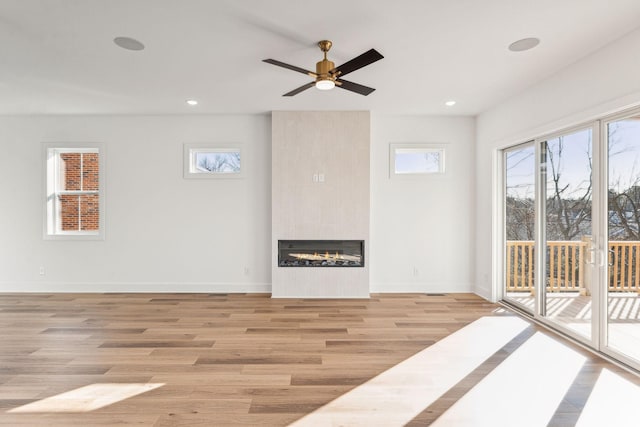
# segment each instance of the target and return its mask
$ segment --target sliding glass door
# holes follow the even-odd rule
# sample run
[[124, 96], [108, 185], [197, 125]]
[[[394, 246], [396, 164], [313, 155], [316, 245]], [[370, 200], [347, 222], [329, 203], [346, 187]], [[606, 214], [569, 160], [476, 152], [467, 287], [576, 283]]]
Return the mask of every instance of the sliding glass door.
[[503, 252], [504, 280], [502, 290], [503, 300], [528, 312], [537, 319], [590, 346], [640, 369], [640, 109], [561, 132], [504, 150], [503, 155]]
[[589, 128], [583, 128], [540, 141], [541, 165], [541, 200], [545, 200], [541, 207], [541, 215], [544, 219], [541, 236], [543, 240], [542, 244], [545, 249], [544, 258], [544, 282], [540, 289], [541, 297], [540, 315], [588, 341], [592, 341], [592, 312], [591, 287], [593, 271], [588, 257], [592, 248], [593, 188], [593, 152], [592, 148], [593, 130]]
[[606, 247], [606, 272], [603, 278], [606, 309], [604, 319], [606, 326], [603, 332], [602, 340], [606, 351], [619, 357], [631, 364], [640, 360], [640, 112], [633, 115], [625, 115], [603, 123], [606, 142], [607, 170], [607, 231], [608, 241]]

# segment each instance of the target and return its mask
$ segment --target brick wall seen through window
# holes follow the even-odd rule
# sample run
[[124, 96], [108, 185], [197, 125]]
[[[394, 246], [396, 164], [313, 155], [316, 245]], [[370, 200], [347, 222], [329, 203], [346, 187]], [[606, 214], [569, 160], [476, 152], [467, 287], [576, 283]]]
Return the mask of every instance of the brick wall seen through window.
[[[64, 231], [95, 231], [99, 229], [99, 197], [97, 193], [99, 189], [99, 160], [98, 153], [60, 153], [59, 169], [62, 187], [58, 195], [59, 203], [60, 228]], [[89, 195], [85, 192], [97, 192]]]

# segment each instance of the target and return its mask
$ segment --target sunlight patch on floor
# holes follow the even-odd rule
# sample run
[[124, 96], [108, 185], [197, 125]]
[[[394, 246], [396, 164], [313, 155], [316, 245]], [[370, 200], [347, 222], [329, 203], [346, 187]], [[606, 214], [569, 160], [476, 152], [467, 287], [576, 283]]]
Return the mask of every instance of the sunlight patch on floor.
[[426, 408], [491, 356], [528, 327], [529, 323], [516, 317], [483, 317], [461, 329], [386, 371], [364, 384], [343, 395], [319, 409], [294, 422], [291, 426], [330, 426], [339, 425], [360, 426], [383, 425], [388, 427], [403, 426]]
[[640, 387], [605, 368], [601, 372], [582, 412], [575, 427], [595, 427], [604, 426], [627, 427], [635, 427], [639, 425], [638, 414], [638, 405], [640, 401]]
[[6, 411], [12, 413], [76, 413], [89, 412], [110, 405], [163, 386], [165, 383], [147, 383], [143, 384], [131, 383], [99, 383], [86, 386], [67, 392], [53, 396]]
[[[523, 427], [545, 426], [552, 418], [557, 408], [585, 362], [586, 358], [572, 349], [538, 331], [431, 425], [435, 427], [476, 426], [499, 426], [510, 427], [516, 425]], [[494, 410], [489, 408], [499, 408], [499, 417]]]
[[608, 335], [608, 341], [609, 347], [617, 351], [637, 360], [640, 360], [640, 323], [630, 324], [616, 323], [618, 324], [609, 324]]

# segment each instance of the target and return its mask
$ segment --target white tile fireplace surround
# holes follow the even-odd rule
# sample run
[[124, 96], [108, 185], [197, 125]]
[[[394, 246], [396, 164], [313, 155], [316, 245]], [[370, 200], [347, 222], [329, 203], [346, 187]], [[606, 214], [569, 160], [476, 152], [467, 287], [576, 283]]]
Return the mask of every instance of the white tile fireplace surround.
[[[296, 251], [302, 265], [280, 265], [278, 241], [362, 241], [363, 248], [368, 248], [369, 238], [370, 114], [365, 111], [321, 112], [293, 112], [277, 111], [272, 113], [272, 297], [338, 298], [360, 298], [369, 296], [369, 267], [363, 252], [362, 265], [345, 264], [346, 257], [338, 251], [323, 247], [318, 251]], [[321, 267], [349, 267], [345, 268], [325, 268]]]

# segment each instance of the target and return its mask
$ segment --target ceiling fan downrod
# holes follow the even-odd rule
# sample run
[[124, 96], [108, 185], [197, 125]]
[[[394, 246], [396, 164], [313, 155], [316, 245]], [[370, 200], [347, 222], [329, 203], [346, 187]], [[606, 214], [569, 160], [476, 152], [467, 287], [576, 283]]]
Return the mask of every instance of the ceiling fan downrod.
[[328, 40], [323, 40], [317, 43], [324, 55], [324, 59], [316, 63], [316, 74], [319, 76], [316, 78], [316, 82], [324, 80], [330, 80], [335, 82], [337, 76], [329, 72], [335, 68], [334, 62], [327, 60], [327, 53], [332, 46], [332, 42]]

